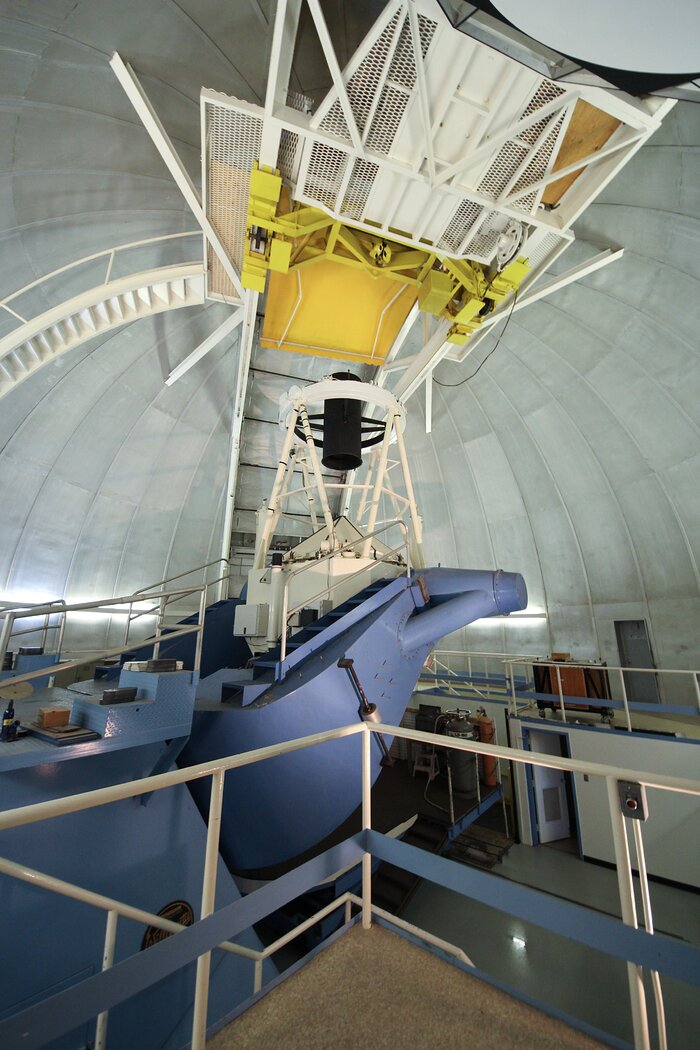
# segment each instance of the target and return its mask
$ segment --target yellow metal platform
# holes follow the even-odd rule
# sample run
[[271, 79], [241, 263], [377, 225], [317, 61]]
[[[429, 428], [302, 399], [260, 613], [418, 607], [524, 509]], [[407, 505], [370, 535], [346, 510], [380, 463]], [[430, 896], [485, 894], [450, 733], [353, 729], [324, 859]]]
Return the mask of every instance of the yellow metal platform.
[[375, 365], [383, 363], [390, 348], [416, 299], [417, 287], [386, 277], [375, 277], [365, 270], [341, 265], [325, 258], [286, 273], [270, 273], [267, 305], [261, 341], [263, 347]]

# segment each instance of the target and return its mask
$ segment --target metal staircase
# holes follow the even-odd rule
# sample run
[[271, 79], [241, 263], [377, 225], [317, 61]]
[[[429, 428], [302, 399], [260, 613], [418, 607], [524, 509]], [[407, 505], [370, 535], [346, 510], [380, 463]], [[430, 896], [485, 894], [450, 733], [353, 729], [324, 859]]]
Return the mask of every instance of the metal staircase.
[[250, 667], [232, 673], [230, 679], [221, 682], [221, 699], [228, 703], [244, 706], [252, 702], [276, 681], [282, 679], [292, 667], [296, 666], [367, 615], [383, 605], [406, 586], [406, 576], [397, 579], [376, 581], [294, 635], [287, 645], [287, 655], [283, 661], [281, 657], [281, 648], [279, 644], [257, 658]]

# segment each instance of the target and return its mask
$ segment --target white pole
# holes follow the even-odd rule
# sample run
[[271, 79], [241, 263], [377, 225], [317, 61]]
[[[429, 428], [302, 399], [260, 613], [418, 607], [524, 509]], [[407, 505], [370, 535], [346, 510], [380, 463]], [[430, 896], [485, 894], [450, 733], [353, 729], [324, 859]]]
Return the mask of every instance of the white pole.
[[556, 665], [556, 672], [558, 687], [559, 699], [562, 718], [562, 722], [566, 723], [566, 712], [563, 697], [563, 692], [561, 678], [561, 673], [559, 665]]
[[[118, 914], [114, 909], [107, 912], [107, 917], [102, 967], [103, 972], [112, 966], [114, 959], [117, 928]], [[108, 1017], [108, 1010], [98, 1014], [96, 1026], [95, 1050], [106, 1050], [106, 1040]]]
[[[373, 447], [370, 455], [365, 482], [366, 487], [362, 490], [360, 502], [357, 513], [357, 521], [361, 522], [366, 508], [368, 496], [372, 488], [372, 476], [379, 451], [376, 447]], [[700, 705], [700, 693], [699, 695], [699, 707]]]
[[263, 958], [257, 958], [254, 963], [254, 995], [260, 992], [262, 987], [263, 967]]
[[295, 407], [292, 411], [286, 435], [281, 452], [271, 494], [267, 506], [267, 515], [260, 531], [260, 536], [255, 557], [254, 568], [263, 569], [269, 543], [279, 518], [279, 507], [280, 491], [287, 468], [289, 457], [295, 437], [294, 432], [299, 410]]
[[624, 678], [624, 671], [620, 668], [620, 676], [622, 696], [627, 727], [628, 731], [632, 732], [632, 727], [630, 713], [628, 705], [628, 700], [625, 681]]
[[413, 563], [418, 569], [425, 566], [422, 549], [422, 521], [419, 515], [414, 493], [403, 435], [399, 419], [395, 416], [394, 423], [400, 460], [409, 503], [414, 545]]
[[[371, 756], [370, 752], [372, 736], [370, 729], [365, 728], [362, 738], [362, 824], [363, 830], [369, 830], [371, 826]], [[371, 927], [371, 892], [372, 858], [370, 853], [364, 852], [362, 859], [362, 927], [366, 930]]]
[[[622, 814], [616, 776], [606, 776], [606, 783], [614, 846], [622, 919], [624, 923], [636, 929], [637, 919], [629, 852], [624, 822], [625, 818]], [[634, 1036], [635, 1050], [649, 1050], [650, 1046], [642, 967], [629, 961], [627, 967]]]
[[320, 461], [317, 452], [306, 407], [303, 403], [299, 409], [299, 416], [305, 437], [309, 457], [319, 495], [322, 511], [328, 532], [329, 542], [334, 547], [334, 524], [323, 479]]
[[[641, 822], [635, 819], [631, 819], [634, 839], [641, 893], [645, 927], [648, 933], [654, 934], [653, 918], [643, 842]], [[657, 1019], [659, 1050], [667, 1050], [667, 1042], [664, 1005], [660, 977], [657, 971], [650, 971], [655, 1000], [655, 1004]]]
[[[214, 912], [216, 889], [216, 881], [224, 779], [224, 770], [218, 769], [213, 772], [211, 790], [202, 892], [201, 911], [200, 918], [205, 918]], [[191, 1050], [204, 1050], [206, 1041], [206, 1028], [211, 952], [207, 952], [197, 959]]]
[[[378, 514], [387, 462], [393, 424], [393, 416], [388, 415], [385, 425], [385, 430], [378, 461], [368, 521], [366, 527], [367, 534], [371, 534], [374, 530]], [[368, 558], [371, 544], [369, 538], [362, 548], [362, 556]]]

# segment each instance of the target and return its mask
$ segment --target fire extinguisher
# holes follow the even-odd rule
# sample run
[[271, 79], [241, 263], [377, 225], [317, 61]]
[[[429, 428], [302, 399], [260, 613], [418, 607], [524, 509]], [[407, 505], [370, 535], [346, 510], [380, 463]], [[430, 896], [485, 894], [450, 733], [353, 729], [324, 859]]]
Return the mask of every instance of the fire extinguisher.
[[[493, 743], [495, 736], [495, 725], [492, 719], [487, 718], [485, 708], [479, 708], [476, 713], [479, 736], [479, 741], [486, 744]], [[482, 779], [485, 786], [494, 788], [497, 784], [497, 759], [489, 755], [485, 755], [481, 757], [482, 767]]]

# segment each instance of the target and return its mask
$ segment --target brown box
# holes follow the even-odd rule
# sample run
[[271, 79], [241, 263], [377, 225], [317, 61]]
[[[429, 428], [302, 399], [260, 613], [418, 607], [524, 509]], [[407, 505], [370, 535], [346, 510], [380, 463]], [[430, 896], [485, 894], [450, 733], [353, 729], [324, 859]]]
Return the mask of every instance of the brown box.
[[38, 721], [39, 725], [45, 728], [64, 726], [69, 723], [70, 713], [70, 709], [63, 707], [45, 707], [38, 710]]

